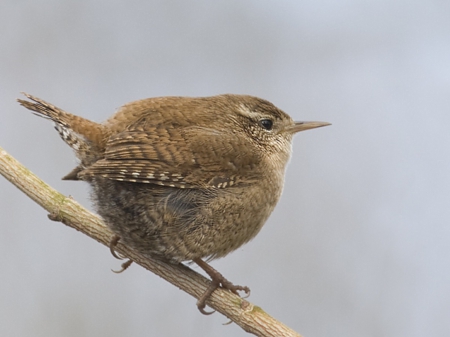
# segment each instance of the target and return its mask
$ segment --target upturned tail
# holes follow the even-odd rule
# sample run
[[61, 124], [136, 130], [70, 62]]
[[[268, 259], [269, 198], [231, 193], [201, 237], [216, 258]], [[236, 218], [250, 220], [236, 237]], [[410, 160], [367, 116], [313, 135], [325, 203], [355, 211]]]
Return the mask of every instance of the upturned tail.
[[77, 173], [87, 167], [99, 159], [99, 155], [104, 147], [105, 138], [104, 135], [104, 129], [102, 125], [69, 113], [41, 99], [26, 93], [22, 93], [31, 101], [19, 99], [17, 101], [26, 108], [34, 112], [38, 116], [52, 120], [56, 129], [61, 137], [75, 152], [81, 162], [79, 166], [62, 179], [69, 180], [78, 180]]

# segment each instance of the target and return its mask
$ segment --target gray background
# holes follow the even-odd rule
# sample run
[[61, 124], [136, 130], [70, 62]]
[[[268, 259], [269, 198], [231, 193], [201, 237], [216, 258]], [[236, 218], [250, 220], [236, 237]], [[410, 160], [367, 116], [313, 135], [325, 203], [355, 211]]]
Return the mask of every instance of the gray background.
[[[351, 1], [59, 1], [31, 1], [3, 0], [0, 5], [0, 145], [57, 189], [89, 206], [87, 184], [59, 180], [76, 164], [73, 155], [48, 122], [34, 116], [14, 102], [20, 91], [29, 92], [72, 112], [101, 122], [125, 102], [153, 96], [170, 95], [204, 96], [222, 93], [252, 94], [270, 100], [298, 120], [321, 120], [333, 123], [330, 127], [301, 133], [295, 137], [293, 158], [288, 168], [284, 193], [275, 212], [255, 240], [213, 265], [234, 282], [252, 287], [251, 301], [305, 336], [450, 336], [450, 249], [449, 202], [450, 4], [446, 1]], [[120, 266], [105, 247], [62, 225], [48, 220], [45, 212], [4, 179], [0, 177], [0, 255], [2, 259], [0, 286], [0, 336], [245, 336], [244, 332], [234, 325], [222, 326], [228, 319], [218, 314], [206, 317], [197, 312], [194, 299], [137, 266], [118, 276], [109, 270]]]

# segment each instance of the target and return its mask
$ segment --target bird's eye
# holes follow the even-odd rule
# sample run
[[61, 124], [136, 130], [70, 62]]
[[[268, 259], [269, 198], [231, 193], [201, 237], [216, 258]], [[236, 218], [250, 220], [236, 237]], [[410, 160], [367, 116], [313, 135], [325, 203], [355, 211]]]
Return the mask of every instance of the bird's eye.
[[270, 131], [271, 129], [272, 131], [273, 125], [273, 121], [269, 119], [263, 119], [259, 121], [260, 125], [265, 129]]

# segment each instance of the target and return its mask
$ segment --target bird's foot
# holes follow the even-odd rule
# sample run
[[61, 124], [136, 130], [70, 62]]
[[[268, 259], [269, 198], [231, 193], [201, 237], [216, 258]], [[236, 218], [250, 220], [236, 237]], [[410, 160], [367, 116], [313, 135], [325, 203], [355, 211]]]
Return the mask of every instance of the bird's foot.
[[245, 298], [250, 295], [250, 289], [246, 286], [235, 285], [226, 279], [221, 273], [216, 270], [203, 260], [199, 259], [192, 260], [200, 267], [210, 276], [212, 280], [210, 284], [206, 290], [198, 300], [197, 302], [197, 306], [199, 310], [202, 314], [209, 315], [216, 311], [206, 311], [205, 308], [207, 300], [216, 289], [220, 287], [226, 289], [239, 296], [239, 291], [244, 291], [246, 294]]
[[[116, 253], [115, 248], [120, 240], [120, 236], [116, 235], [114, 235], [111, 239], [109, 246], [111, 254], [117, 259], [123, 260], [125, 258], [121, 256]], [[133, 262], [131, 259], [129, 259], [121, 265], [121, 267], [122, 269], [117, 271], [113, 270], [111, 270], [115, 273], [121, 273], [127, 269]]]

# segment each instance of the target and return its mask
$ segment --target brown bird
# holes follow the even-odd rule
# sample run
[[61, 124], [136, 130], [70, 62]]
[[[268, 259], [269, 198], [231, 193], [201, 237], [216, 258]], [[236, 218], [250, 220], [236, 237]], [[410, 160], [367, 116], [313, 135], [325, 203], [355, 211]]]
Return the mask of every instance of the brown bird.
[[225, 256], [253, 238], [258, 233], [278, 202], [283, 188], [285, 169], [291, 154], [291, 139], [296, 132], [329, 125], [324, 122], [295, 122], [285, 113], [266, 100], [246, 95], [222, 95], [202, 98], [170, 97], [151, 98], [128, 103], [104, 123], [99, 124], [66, 112], [32, 95], [23, 94], [32, 101], [18, 100], [20, 104], [41, 116], [52, 120], [62, 139], [74, 150], [81, 164], [62, 179], [87, 181], [92, 187], [92, 197], [98, 213], [116, 235], [111, 241], [111, 252], [119, 240], [128, 246], [147, 256], [163, 258], [175, 263], [192, 260], [208, 273], [213, 282], [197, 302], [200, 312], [208, 314], [204, 309], [207, 298], [220, 285], [236, 294], [242, 290], [249, 294], [249, 288], [232, 284], [202, 259], [207, 261]]

